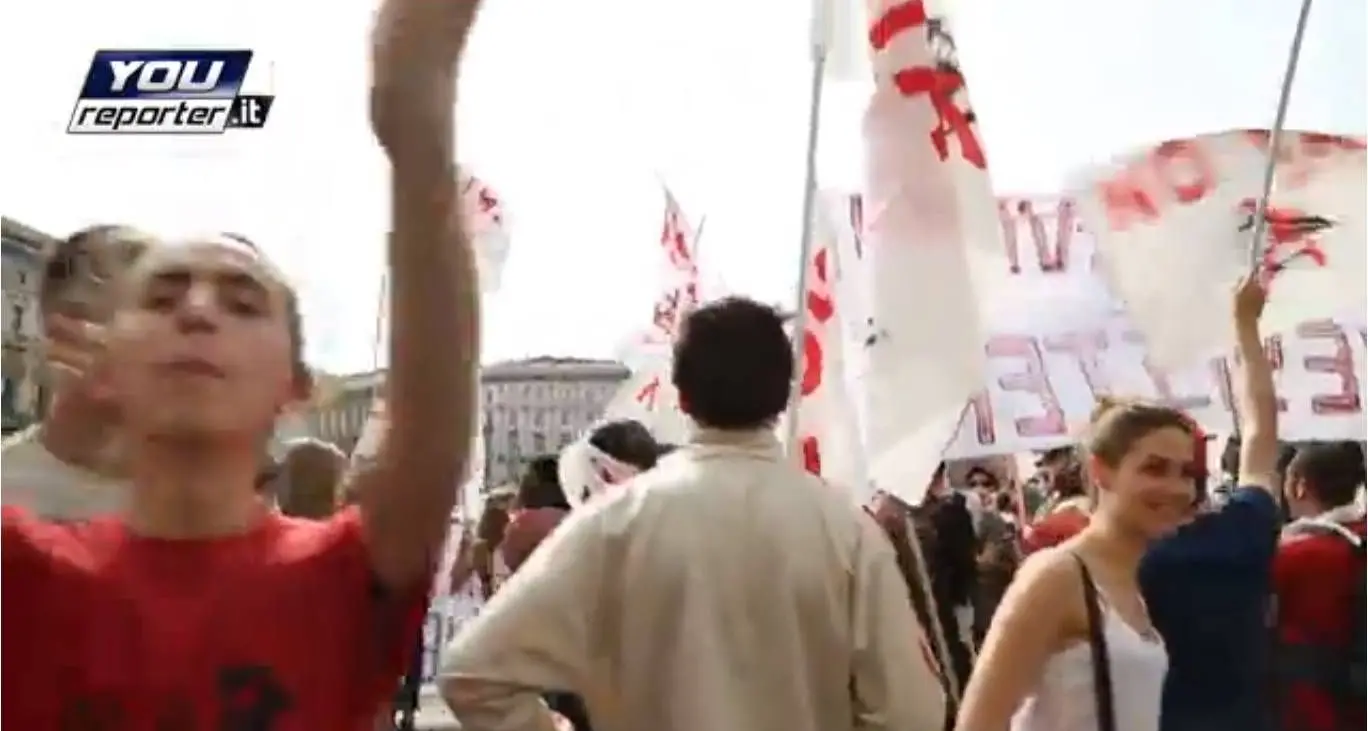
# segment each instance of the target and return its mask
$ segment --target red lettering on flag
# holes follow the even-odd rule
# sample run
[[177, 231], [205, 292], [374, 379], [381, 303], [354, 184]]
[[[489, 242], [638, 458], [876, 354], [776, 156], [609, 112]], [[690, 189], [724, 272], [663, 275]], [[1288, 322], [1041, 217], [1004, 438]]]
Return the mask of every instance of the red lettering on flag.
[[[1295, 261], [1305, 261], [1318, 268], [1326, 267], [1328, 260], [1326, 253], [1320, 244], [1319, 234], [1333, 227], [1335, 223], [1323, 217], [1311, 215], [1300, 209], [1270, 206], [1265, 211], [1265, 233], [1267, 240], [1261, 259], [1261, 274], [1265, 286], [1270, 286], [1278, 273]], [[1254, 224], [1253, 217], [1257, 211], [1257, 202], [1253, 199], [1244, 199], [1239, 208], [1248, 217], [1239, 230], [1244, 231], [1251, 230]]]
[[925, 95], [937, 117], [937, 123], [930, 133], [931, 142], [940, 160], [945, 161], [949, 158], [949, 137], [954, 135], [959, 143], [961, 158], [980, 169], [987, 169], [983, 149], [972, 126], [976, 120], [973, 111], [957, 105], [953, 97], [964, 89], [965, 82], [954, 55], [954, 42], [940, 19], [928, 17], [922, 0], [909, 0], [892, 5], [869, 29], [869, 42], [875, 51], [883, 51], [895, 37], [905, 31], [926, 27], [928, 47], [938, 57], [935, 66], [916, 66], [898, 71], [893, 76], [894, 85], [902, 95], [909, 97]]
[[660, 378], [657, 376], [644, 385], [634, 396], [635, 400], [643, 405], [649, 410], [655, 410], [660, 388]]
[[1106, 210], [1109, 227], [1115, 231], [1125, 231], [1136, 223], [1148, 224], [1155, 222], [1170, 203], [1189, 205], [1201, 200], [1218, 184], [1214, 165], [1200, 143], [1186, 140], [1164, 142], [1151, 153], [1132, 163], [1117, 175], [1097, 184], [1097, 192]]
[[1353, 355], [1347, 335], [1339, 325], [1329, 320], [1319, 320], [1301, 324], [1297, 328], [1297, 335], [1307, 340], [1329, 340], [1333, 345], [1333, 355], [1309, 355], [1304, 358], [1304, 367], [1308, 372], [1332, 375], [1339, 379], [1340, 391], [1332, 394], [1316, 394], [1311, 397], [1311, 411], [1318, 415], [1342, 415], [1362, 412], [1362, 397], [1360, 381], [1354, 366]]
[[1050, 382], [1039, 345], [1034, 338], [1026, 336], [999, 336], [991, 339], [986, 347], [988, 357], [1004, 357], [1019, 358], [1025, 361], [1025, 370], [1001, 376], [998, 382], [1003, 391], [1013, 391], [1032, 394], [1039, 398], [1042, 408], [1041, 415], [1017, 418], [1014, 425], [1018, 436], [1029, 438], [1061, 435], [1067, 432], [1066, 418], [1056, 393]]
[[813, 475], [821, 476], [822, 472], [822, 466], [820, 445], [818, 439], [814, 436], [808, 436], [801, 439], [801, 448], [804, 468]]
[[826, 323], [834, 314], [834, 301], [831, 296], [828, 266], [828, 248], [822, 248], [813, 257], [805, 300], [808, 317], [804, 327], [801, 396], [805, 397], [815, 392], [822, 384], [824, 357], [823, 343], [816, 328]]

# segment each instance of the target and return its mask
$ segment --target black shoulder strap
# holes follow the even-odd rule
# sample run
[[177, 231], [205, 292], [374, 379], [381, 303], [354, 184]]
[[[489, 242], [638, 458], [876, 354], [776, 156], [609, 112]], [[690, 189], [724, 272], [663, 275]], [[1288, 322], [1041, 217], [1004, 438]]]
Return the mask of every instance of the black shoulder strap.
[[1084, 561], [1075, 553], [1074, 557], [1079, 566], [1081, 574], [1088, 625], [1089, 640], [1094, 680], [1094, 689], [1098, 722], [1098, 731], [1116, 731], [1116, 720], [1108, 651], [1097, 588]]

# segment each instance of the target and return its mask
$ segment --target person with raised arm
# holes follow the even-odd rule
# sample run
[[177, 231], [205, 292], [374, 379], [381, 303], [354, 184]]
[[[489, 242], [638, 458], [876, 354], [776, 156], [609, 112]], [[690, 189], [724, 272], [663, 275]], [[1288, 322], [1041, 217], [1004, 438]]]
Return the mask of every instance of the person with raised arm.
[[1270, 728], [1273, 715], [1267, 692], [1268, 617], [1272, 564], [1281, 520], [1277, 499], [1278, 413], [1271, 365], [1263, 347], [1259, 323], [1267, 295], [1257, 276], [1249, 276], [1235, 294], [1233, 315], [1241, 370], [1238, 377], [1240, 452], [1237, 486], [1219, 509], [1209, 510], [1148, 551], [1140, 566], [1140, 582], [1153, 622], [1164, 639], [1170, 660], [1163, 693], [1161, 731], [1259, 731]]
[[117, 404], [131, 487], [124, 514], [77, 524], [54, 524], [12, 505], [3, 512], [3, 668], [3, 727], [18, 729], [242, 731], [301, 731], [368, 728], [401, 672], [424, 613], [431, 577], [474, 437], [479, 308], [473, 252], [454, 210], [454, 101], [457, 64], [479, 3], [470, 0], [385, 0], [374, 35], [371, 110], [375, 131], [392, 164], [392, 219], [388, 250], [392, 334], [390, 346], [390, 434], [373, 466], [355, 478], [359, 504], [323, 520], [292, 519], [270, 509], [254, 490], [260, 455], [281, 411], [308, 396], [297, 297], [258, 248], [242, 237], [222, 235], [154, 247], [118, 282], [116, 302], [92, 376]]

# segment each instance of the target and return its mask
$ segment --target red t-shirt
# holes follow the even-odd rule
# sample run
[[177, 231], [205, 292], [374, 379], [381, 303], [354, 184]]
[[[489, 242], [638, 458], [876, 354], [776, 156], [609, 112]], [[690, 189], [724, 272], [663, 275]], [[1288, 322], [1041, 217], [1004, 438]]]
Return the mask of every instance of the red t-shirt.
[[[1277, 550], [1273, 570], [1277, 609], [1277, 632], [1280, 643], [1326, 647], [1342, 646], [1350, 642], [1350, 623], [1364, 621], [1362, 617], [1350, 616], [1352, 586], [1363, 578], [1363, 567], [1355, 556], [1347, 538], [1325, 532], [1304, 532], [1284, 540]], [[1284, 691], [1284, 728], [1306, 731], [1338, 731], [1344, 728], [1363, 728], [1365, 720], [1363, 707], [1357, 707], [1347, 726], [1341, 719], [1342, 709], [1317, 685], [1293, 681]], [[1361, 538], [1365, 535], [1365, 521], [1361, 518], [1344, 524], [1347, 529]]]
[[424, 615], [428, 587], [416, 586], [410, 596], [387, 595], [372, 576], [357, 509], [350, 509], [322, 522], [272, 515], [248, 535], [203, 541], [138, 538], [114, 518], [64, 526], [41, 521], [22, 511], [4, 508], [0, 579], [3, 586], [3, 728], [91, 731], [353, 731], [372, 728], [377, 708], [392, 695]]
[[1073, 537], [1087, 527], [1090, 517], [1086, 512], [1075, 507], [1063, 507], [1030, 525], [1024, 533], [1023, 542], [1023, 552], [1029, 554], [1037, 551], [1056, 546]]

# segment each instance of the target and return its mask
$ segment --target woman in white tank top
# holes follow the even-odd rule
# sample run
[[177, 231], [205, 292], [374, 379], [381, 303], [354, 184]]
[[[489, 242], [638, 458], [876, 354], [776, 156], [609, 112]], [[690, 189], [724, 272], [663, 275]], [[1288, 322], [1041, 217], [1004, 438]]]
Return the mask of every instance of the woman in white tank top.
[[[1179, 411], [1142, 402], [1105, 401], [1096, 407], [1083, 442], [1096, 505], [1088, 526], [1070, 541], [1032, 556], [1020, 570], [995, 614], [964, 696], [955, 729], [963, 731], [1157, 731], [1167, 658], [1161, 639], [1151, 625], [1135, 578], [1140, 559], [1149, 542], [1170, 532], [1191, 517], [1195, 508], [1198, 446], [1191, 420]], [[1105, 678], [1099, 678], [1094, 650], [1105, 652]], [[1093, 648], [1089, 629], [1095, 625], [1106, 648]]]

